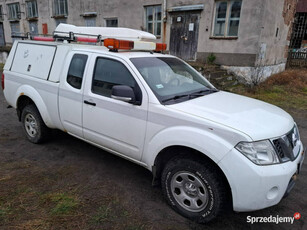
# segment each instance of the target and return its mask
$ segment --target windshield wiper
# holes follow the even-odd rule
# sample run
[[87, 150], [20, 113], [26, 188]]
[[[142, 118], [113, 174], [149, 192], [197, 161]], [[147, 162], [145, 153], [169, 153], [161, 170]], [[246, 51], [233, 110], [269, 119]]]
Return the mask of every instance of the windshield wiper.
[[163, 103], [168, 101], [175, 100], [176, 100], [183, 97], [190, 97], [190, 94], [185, 94], [181, 95], [177, 95], [173, 97], [166, 99], [162, 100]]
[[208, 93], [218, 92], [218, 90], [214, 88], [210, 88], [212, 89], [206, 89], [202, 90], [192, 93], [191, 94], [191, 95], [205, 93], [210, 92]]
[[188, 94], [177, 95], [170, 98], [169, 98], [162, 100], [162, 103], [173, 100], [176, 100], [184, 97], [188, 97], [188, 99], [191, 99], [193, 97], [198, 97], [206, 95], [204, 93], [210, 92], [209, 93], [217, 92], [219, 90], [212, 88], [214, 89], [208, 89], [202, 90]]

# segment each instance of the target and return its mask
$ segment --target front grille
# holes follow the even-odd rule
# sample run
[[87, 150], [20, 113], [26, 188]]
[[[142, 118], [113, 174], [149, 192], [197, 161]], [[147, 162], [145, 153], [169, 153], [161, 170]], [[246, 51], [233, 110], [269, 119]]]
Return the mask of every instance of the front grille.
[[273, 143], [275, 147], [277, 154], [280, 158], [284, 158], [285, 156], [282, 149], [279, 139], [275, 139], [277, 140], [273, 140]]
[[275, 148], [277, 154], [282, 163], [290, 160], [292, 161], [297, 157], [299, 148], [298, 143], [299, 138], [296, 126], [290, 131], [290, 132], [276, 139], [273, 139], [272, 142]]

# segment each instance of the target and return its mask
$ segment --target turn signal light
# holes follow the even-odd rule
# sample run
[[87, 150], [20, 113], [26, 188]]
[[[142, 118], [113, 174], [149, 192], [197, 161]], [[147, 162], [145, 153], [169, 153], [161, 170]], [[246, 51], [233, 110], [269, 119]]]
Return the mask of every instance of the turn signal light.
[[120, 49], [129, 50], [134, 48], [134, 42], [132, 41], [121, 40], [113, 39], [104, 39], [104, 46], [105, 46], [110, 49]]
[[166, 50], [167, 46], [165, 43], [156, 43], [156, 47], [155, 51], [162, 51]]

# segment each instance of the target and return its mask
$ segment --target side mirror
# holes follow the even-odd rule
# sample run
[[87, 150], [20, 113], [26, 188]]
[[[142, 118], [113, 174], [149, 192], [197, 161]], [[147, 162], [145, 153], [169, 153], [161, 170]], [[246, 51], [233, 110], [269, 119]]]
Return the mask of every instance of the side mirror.
[[135, 94], [133, 90], [130, 86], [124, 85], [117, 85], [112, 87], [112, 92], [111, 97], [114, 99], [126, 102], [133, 103], [131, 104], [135, 103]]

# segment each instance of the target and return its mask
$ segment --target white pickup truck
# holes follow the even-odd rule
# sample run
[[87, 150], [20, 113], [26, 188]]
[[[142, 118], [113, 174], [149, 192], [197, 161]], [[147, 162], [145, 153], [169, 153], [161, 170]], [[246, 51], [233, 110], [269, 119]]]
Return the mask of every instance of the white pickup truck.
[[[169, 204], [178, 212], [184, 216], [200, 223], [208, 222], [217, 216], [229, 205], [239, 212], [258, 210], [275, 205], [293, 188], [295, 179], [300, 170], [304, 157], [303, 147], [297, 127], [291, 116], [278, 107], [256, 100], [230, 93], [217, 90], [204, 77], [183, 61], [173, 56], [150, 51], [164, 45], [141, 41], [136, 38], [132, 42], [113, 39], [104, 39], [104, 46], [94, 45], [83, 45], [74, 43], [19, 40], [14, 43], [4, 68], [2, 79], [2, 85], [5, 97], [9, 105], [15, 108], [27, 138], [35, 144], [47, 139], [49, 129], [59, 129], [98, 147], [136, 163], [153, 172], [154, 182], [161, 182], [162, 190]], [[139, 52], [134, 49], [144, 49]]]

